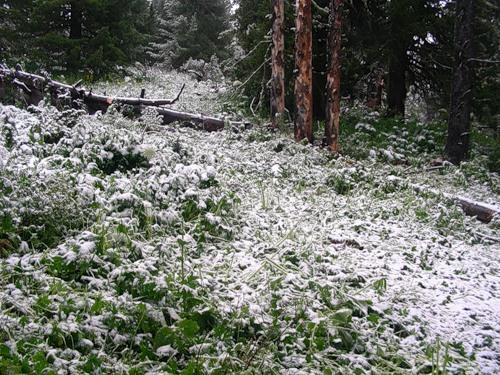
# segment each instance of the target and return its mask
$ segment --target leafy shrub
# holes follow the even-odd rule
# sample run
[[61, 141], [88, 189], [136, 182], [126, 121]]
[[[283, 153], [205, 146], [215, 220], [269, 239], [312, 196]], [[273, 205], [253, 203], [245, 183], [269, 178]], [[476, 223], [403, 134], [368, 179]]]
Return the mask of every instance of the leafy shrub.
[[329, 177], [327, 181], [327, 186], [332, 187], [338, 195], [346, 195], [352, 190], [353, 186], [349, 180], [348, 177], [340, 175], [334, 175], [330, 177]]
[[73, 177], [63, 174], [58, 174], [44, 178], [36, 174], [32, 175], [21, 173], [17, 174], [8, 174], [7, 177], [14, 188], [1, 187], [0, 203], [1, 203], [0, 215], [3, 224], [0, 232], [0, 236], [4, 239], [14, 240], [16, 248], [22, 240], [37, 249], [55, 246], [66, 236], [75, 231], [83, 229], [91, 219], [93, 215], [93, 202], [83, 198], [77, 188], [77, 183]]

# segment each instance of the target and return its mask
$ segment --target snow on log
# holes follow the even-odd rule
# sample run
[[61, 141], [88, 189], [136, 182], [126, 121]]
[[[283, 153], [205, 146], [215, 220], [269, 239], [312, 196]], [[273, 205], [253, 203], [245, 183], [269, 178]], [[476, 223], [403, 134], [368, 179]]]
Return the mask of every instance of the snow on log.
[[[177, 111], [165, 108], [156, 108], [159, 115], [163, 116], [163, 123], [168, 124], [173, 122], [180, 121], [188, 122], [196, 124], [201, 125], [202, 129], [208, 131], [215, 131], [223, 129], [225, 125], [225, 120], [213, 117], [207, 117], [200, 114], [200, 115]], [[232, 125], [241, 124], [243, 123], [231, 123]]]
[[114, 103], [132, 105], [155, 106], [170, 105], [176, 103], [179, 99], [185, 87], [185, 83], [176, 97], [172, 99], [149, 99], [141, 98], [119, 97], [111, 97], [104, 95], [93, 94], [91, 90], [82, 89], [78, 89], [80, 82], [74, 85], [69, 85], [58, 81], [54, 81], [49, 78], [34, 74], [25, 72], [21, 70], [11, 70], [1, 66], [0, 71], [0, 77], [12, 78], [12, 83], [22, 88], [27, 94], [31, 94], [31, 86], [36, 87], [42, 90], [46, 88], [52, 88], [66, 90], [76, 97], [80, 97], [87, 101], [97, 103], [108, 106]]
[[[468, 198], [438, 191], [421, 185], [413, 184], [409, 186], [417, 192], [422, 193], [430, 193], [438, 195], [441, 195], [447, 199], [454, 202], [459, 205], [467, 216], [475, 217], [482, 222], [486, 223], [490, 223], [495, 216], [500, 216], [500, 206], [489, 204], [482, 202], [478, 202]], [[391, 176], [393, 181], [402, 182], [403, 180], [394, 176]]]
[[74, 86], [62, 82], [54, 81], [49, 78], [34, 74], [25, 72], [20, 69], [12, 70], [0, 65], [0, 99], [3, 97], [2, 93], [5, 86], [9, 83], [18, 87], [23, 90], [27, 103], [37, 105], [43, 98], [42, 92], [47, 90], [51, 92], [53, 97], [57, 97], [57, 91], [69, 94], [72, 101], [80, 99], [87, 105], [89, 113], [93, 114], [98, 111], [106, 111], [110, 105], [115, 104], [129, 105], [140, 108], [144, 106], [153, 107], [163, 118], [163, 124], [169, 124], [178, 121], [191, 124], [196, 128], [208, 131], [215, 131], [223, 129], [227, 123], [233, 128], [243, 128], [247, 129], [252, 126], [250, 123], [227, 121], [223, 118], [219, 118], [177, 111], [161, 106], [175, 104], [180, 98], [185, 88], [185, 83], [175, 98], [171, 99], [144, 99], [144, 89], [141, 93], [141, 97], [136, 98], [124, 97], [112, 97], [104, 95], [95, 94], [90, 90], [78, 88], [82, 81], [77, 82]]
[[475, 216], [479, 220], [485, 223], [490, 223], [496, 215], [500, 215], [500, 207], [488, 204], [481, 202], [477, 202], [463, 197], [457, 196], [453, 196], [449, 194], [443, 194], [448, 198], [456, 202], [468, 216]]
[[110, 105], [114, 103], [130, 105], [136, 106], [140, 105], [149, 106], [158, 106], [169, 105], [173, 104], [178, 101], [186, 85], [184, 84], [175, 99], [150, 99], [140, 98], [118, 97], [110, 97], [103, 95], [98, 95], [91, 92], [85, 92], [84, 96], [86, 100], [104, 104], [106, 105]]

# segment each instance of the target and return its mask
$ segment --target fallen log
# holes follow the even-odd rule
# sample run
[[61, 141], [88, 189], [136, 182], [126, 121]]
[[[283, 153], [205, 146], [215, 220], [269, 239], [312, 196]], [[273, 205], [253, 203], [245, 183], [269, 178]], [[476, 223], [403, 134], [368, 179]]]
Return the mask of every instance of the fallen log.
[[93, 94], [92, 92], [85, 93], [84, 96], [85, 100], [93, 102], [101, 103], [109, 106], [114, 103], [121, 104], [136, 106], [142, 105], [143, 106], [155, 106], [171, 105], [177, 102], [182, 94], [185, 88], [185, 84], [183, 84], [182, 88], [174, 99], [147, 99], [139, 97], [140, 98], [118, 97], [109, 97], [109, 96]]
[[21, 88], [24, 94], [27, 98], [27, 103], [37, 105], [43, 98], [42, 92], [48, 90], [52, 93], [53, 102], [56, 102], [60, 96], [67, 97], [69, 96], [73, 105], [79, 100], [83, 100], [87, 107], [89, 113], [94, 114], [98, 111], [106, 112], [109, 107], [113, 104], [128, 105], [133, 106], [139, 114], [145, 106], [150, 107], [155, 109], [159, 115], [163, 117], [163, 124], [169, 124], [178, 121], [201, 130], [210, 131], [215, 131], [223, 129], [227, 124], [232, 128], [242, 128], [247, 129], [253, 126], [250, 123], [229, 121], [224, 118], [220, 118], [178, 111], [163, 107], [165, 105], [171, 105], [177, 102], [180, 98], [185, 88], [185, 83], [175, 98], [171, 99], [145, 99], [145, 89], [141, 90], [141, 94], [139, 98], [120, 97], [112, 97], [105, 95], [94, 94], [91, 90], [80, 88], [81, 80], [73, 85], [51, 80], [50, 78], [30, 73], [24, 72], [19, 68], [12, 70], [0, 65], [0, 90], [7, 84], [8, 79], [14, 85]]
[[472, 216], [485, 223], [490, 223], [496, 215], [500, 215], [500, 207], [492, 205], [487, 204], [482, 202], [478, 202], [459, 196], [455, 196], [445, 193], [444, 196], [449, 199], [455, 201], [462, 209], [467, 216]]
[[[478, 202], [468, 198], [438, 191], [428, 187], [416, 184], [410, 184], [409, 187], [419, 193], [430, 193], [436, 195], [441, 195], [448, 200], [453, 202], [461, 208], [467, 216], [475, 217], [480, 221], [486, 223], [490, 223], [494, 217], [499, 216], [500, 218], [500, 206], [489, 204], [482, 202]], [[390, 176], [392, 181], [399, 183], [404, 184], [404, 180], [395, 176]]]
[[[178, 121], [191, 123], [195, 124], [200, 125], [203, 130], [210, 131], [215, 131], [223, 129], [225, 126], [225, 120], [213, 117], [206, 116], [177, 111], [165, 108], [156, 108], [159, 115], [163, 116], [163, 123], [166, 124], [172, 123]], [[240, 123], [232, 122], [231, 125], [244, 125], [244, 123]]]
[[140, 105], [145, 106], [154, 106], [171, 105], [177, 102], [185, 89], [185, 83], [175, 98], [171, 99], [153, 99], [122, 97], [110, 97], [110, 96], [94, 94], [91, 90], [79, 89], [80, 81], [73, 85], [69, 85], [58, 81], [54, 81], [49, 78], [34, 74], [25, 72], [21, 70], [11, 70], [4, 67], [0, 69], [0, 76], [12, 79], [13, 84], [20, 86], [27, 94], [31, 94], [30, 86], [34, 86], [43, 89], [48, 88], [65, 90], [75, 96], [85, 100], [85, 101], [97, 103], [105, 106], [109, 106], [114, 103], [119, 104], [123, 104], [136, 106]]

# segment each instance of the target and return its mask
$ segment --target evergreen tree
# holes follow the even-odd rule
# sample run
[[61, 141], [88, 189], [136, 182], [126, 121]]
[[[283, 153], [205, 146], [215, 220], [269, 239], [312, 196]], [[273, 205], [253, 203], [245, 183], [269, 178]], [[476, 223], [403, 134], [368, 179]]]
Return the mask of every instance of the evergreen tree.
[[33, 7], [33, 0], [5, 0], [0, 2], [0, 58], [9, 61], [11, 57], [15, 57], [16, 59], [20, 59], [28, 53], [31, 49], [32, 39], [28, 33], [28, 28], [30, 17]]
[[327, 103], [325, 127], [325, 143], [331, 151], [337, 153], [339, 149], [340, 121], [340, 103], [341, 71], [342, 62], [341, 55], [342, 32], [343, 10], [343, 0], [331, 0], [330, 9], [330, 29], [328, 47], [330, 54], [326, 89]]
[[[345, 58], [342, 67], [343, 84], [341, 88], [341, 96], [364, 101], [372, 99], [379, 104], [382, 96], [383, 81], [390, 82], [390, 99], [391, 115], [402, 115], [404, 111], [404, 104], [408, 87], [415, 86], [424, 94], [436, 93], [440, 104], [449, 92], [450, 72], [450, 48], [452, 37], [452, 23], [448, 4], [434, 0], [391, 0], [353, 0], [345, 3], [343, 42], [342, 54]], [[326, 69], [328, 62], [328, 49], [327, 45], [329, 26], [329, 0], [315, 0], [313, 8], [313, 70], [314, 110], [315, 118], [324, 119], [326, 99], [324, 88], [326, 84]], [[270, 1], [256, 3], [249, 0], [240, 0], [237, 13], [238, 39], [242, 47], [247, 53], [265, 38], [271, 27], [269, 16], [271, 12]], [[293, 45], [290, 41], [292, 34], [294, 8], [286, 1], [285, 54], [287, 84], [287, 108], [291, 107], [290, 95], [293, 66], [290, 62], [290, 58], [293, 54]], [[238, 66], [237, 74], [239, 79], [244, 80], [259, 66], [264, 62], [268, 44], [262, 44], [250, 56]], [[251, 99], [258, 96], [261, 89], [261, 75], [256, 74], [245, 86], [245, 94]]]
[[469, 156], [470, 143], [471, 121], [472, 104], [473, 94], [472, 89], [474, 76], [473, 61], [475, 48], [474, 44], [474, 29], [475, 7], [474, 0], [458, 0], [456, 4], [456, 20], [454, 41], [455, 49], [454, 69], [450, 108], [450, 112], [448, 126], [448, 134], [446, 148], [446, 153], [450, 161], [455, 164], [459, 164]]
[[180, 66], [190, 58], [209, 61], [213, 54], [222, 59], [227, 58], [227, 47], [229, 43], [229, 35], [227, 35], [230, 25], [229, 0], [187, 0], [183, 1], [173, 0], [158, 1], [154, 4], [159, 18], [158, 28], [153, 42], [150, 44], [148, 54], [152, 60], [176, 67]]
[[[272, 1], [270, 0], [256, 2], [252, 0], [240, 0], [235, 16], [236, 20], [236, 39], [243, 52], [243, 57], [236, 61], [234, 72], [236, 78], [246, 83], [242, 88], [243, 96], [249, 98], [249, 102], [253, 100], [261, 105], [262, 113], [268, 113], [270, 100], [267, 84], [271, 78], [271, 71], [269, 63], [271, 55]], [[291, 112], [294, 105], [294, 87], [293, 82], [294, 58], [294, 37], [295, 17], [294, 8], [290, 1], [285, 1], [284, 41], [285, 45], [284, 55], [286, 107]]]
[[83, 69], [96, 76], [108, 73], [118, 65], [124, 65], [141, 59], [142, 54], [141, 47], [147, 40], [147, 16], [148, 4], [147, 0], [46, 0], [30, 1], [12, 0], [3, 2], [1, 8], [7, 19], [0, 27], [7, 30], [1, 48], [6, 51], [6, 57], [12, 60], [20, 60], [31, 68], [45, 68], [50, 71], [63, 72], [75, 72]]
[[295, 45], [295, 59], [296, 67], [295, 90], [296, 111], [295, 112], [295, 137], [296, 141], [300, 141], [305, 138], [311, 143], [313, 142], [313, 94], [312, 92], [313, 84], [312, 80], [313, 76], [312, 57], [313, 49], [312, 45], [313, 40], [312, 33], [313, 24], [312, 19], [312, 0], [297, 0], [296, 30]]
[[273, 25], [272, 38], [273, 42], [272, 51], [272, 64], [271, 93], [271, 111], [272, 127], [277, 128], [284, 123], [283, 122], [285, 112], [285, 88], [284, 55], [284, 50], [285, 46], [284, 41], [284, 25], [285, 13], [284, 0], [273, 0]]
[[[487, 125], [500, 137], [500, 102], [497, 97], [500, 87], [500, 3], [487, 0], [482, 0], [476, 5], [475, 30], [476, 48], [475, 53], [477, 58], [475, 62], [475, 75], [473, 111], [475, 115], [481, 123]], [[500, 148], [496, 146], [496, 150], [491, 150], [496, 153], [496, 164], [495, 169], [500, 171]]]
[[172, 62], [176, 54], [180, 48], [175, 37], [174, 31], [175, 33], [174, 23], [176, 22], [173, 11], [173, 2], [170, 0], [154, 0], [151, 5], [153, 14], [154, 24], [153, 39], [150, 43], [147, 49], [147, 54], [151, 63], [159, 63], [167, 67], [172, 67]]

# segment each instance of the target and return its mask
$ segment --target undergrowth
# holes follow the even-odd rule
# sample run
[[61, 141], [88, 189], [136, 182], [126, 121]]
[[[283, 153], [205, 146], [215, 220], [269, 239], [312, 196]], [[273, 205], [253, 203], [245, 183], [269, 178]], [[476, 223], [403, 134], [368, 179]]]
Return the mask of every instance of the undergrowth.
[[[345, 116], [342, 128], [343, 156], [335, 157], [258, 128], [245, 134], [226, 132], [208, 140], [176, 127], [160, 135], [153, 133], [158, 119], [147, 114], [135, 122], [114, 111], [92, 117], [73, 110], [58, 112], [48, 105], [23, 111], [10, 107], [0, 107], [0, 154], [8, 156], [0, 165], [0, 374], [37, 374], [76, 373], [103, 374], [145, 374], [149, 373], [210, 374], [310, 373], [335, 374], [401, 373], [444, 374], [450, 369], [465, 373], [475, 358], [461, 343], [426, 339], [424, 324], [416, 326], [398, 299], [388, 293], [395, 281], [387, 276], [390, 260], [368, 277], [342, 260], [342, 250], [365, 255], [374, 250], [366, 239], [376, 237], [389, 255], [394, 251], [395, 233], [379, 223], [390, 222], [422, 229], [434, 236], [426, 239], [427, 247], [408, 246], [401, 255], [420, 272], [429, 274], [451, 240], [477, 241], [463, 212], [437, 193], [416, 192], [405, 173], [438, 155], [443, 145], [443, 124], [424, 124]], [[480, 181], [493, 191], [499, 180], [486, 169], [487, 160], [478, 157], [459, 168], [443, 169], [441, 177], [463, 187], [462, 179], [475, 186]], [[217, 142], [231, 149], [202, 149]], [[307, 232], [312, 217], [322, 225]], [[300, 214], [290, 219], [286, 212], [294, 208]]]

